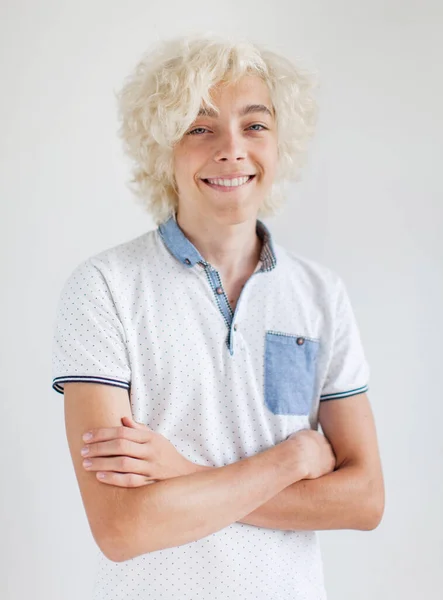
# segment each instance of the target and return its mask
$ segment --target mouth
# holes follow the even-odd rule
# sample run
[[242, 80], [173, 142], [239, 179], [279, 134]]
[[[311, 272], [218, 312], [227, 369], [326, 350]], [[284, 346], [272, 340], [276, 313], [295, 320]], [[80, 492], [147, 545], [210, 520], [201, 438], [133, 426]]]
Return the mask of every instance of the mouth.
[[208, 179], [202, 179], [202, 180], [208, 187], [224, 192], [231, 192], [249, 185], [256, 176], [255, 174], [250, 176], [249, 176], [248, 180], [244, 183], [243, 184], [230, 186], [230, 185], [224, 186], [226, 185], [219, 185], [212, 183], [210, 183]]

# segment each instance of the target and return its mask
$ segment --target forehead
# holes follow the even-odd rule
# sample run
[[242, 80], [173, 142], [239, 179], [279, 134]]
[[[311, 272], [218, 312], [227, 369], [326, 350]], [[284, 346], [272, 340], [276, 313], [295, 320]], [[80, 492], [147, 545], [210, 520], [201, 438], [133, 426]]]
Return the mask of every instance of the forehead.
[[[210, 93], [211, 100], [221, 111], [224, 108], [235, 108], [238, 112], [240, 116], [254, 112], [259, 112], [271, 117], [275, 114], [271, 99], [269, 89], [265, 82], [260, 77], [252, 75], [246, 75], [236, 82], [223, 81], [216, 84], [211, 88]], [[217, 113], [210, 108], [202, 104], [198, 114], [204, 116], [217, 117]]]

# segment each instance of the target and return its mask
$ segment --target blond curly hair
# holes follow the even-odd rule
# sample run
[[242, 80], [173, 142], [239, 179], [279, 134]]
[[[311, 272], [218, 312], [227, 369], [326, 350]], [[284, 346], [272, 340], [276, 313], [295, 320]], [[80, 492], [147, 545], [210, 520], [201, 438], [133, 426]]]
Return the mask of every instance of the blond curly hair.
[[128, 181], [129, 187], [150, 214], [157, 225], [165, 221], [179, 207], [173, 168], [173, 148], [196, 118], [202, 105], [218, 111], [211, 101], [210, 94], [211, 87], [221, 81], [234, 83], [244, 75], [251, 74], [260, 76], [268, 87], [276, 118], [278, 151], [277, 175], [268, 195], [259, 208], [258, 217], [274, 216], [284, 201], [284, 185], [286, 181], [300, 179], [300, 170], [305, 162], [307, 141], [312, 137], [317, 119], [317, 105], [312, 94], [317, 82], [313, 74], [303, 70], [288, 59], [259, 44], [242, 39], [222, 38], [211, 33], [197, 34], [193, 33], [161, 41], [145, 52], [133, 71], [124, 81], [123, 87], [116, 94], [120, 127], [117, 133], [123, 142], [125, 152], [133, 162], [132, 179]]

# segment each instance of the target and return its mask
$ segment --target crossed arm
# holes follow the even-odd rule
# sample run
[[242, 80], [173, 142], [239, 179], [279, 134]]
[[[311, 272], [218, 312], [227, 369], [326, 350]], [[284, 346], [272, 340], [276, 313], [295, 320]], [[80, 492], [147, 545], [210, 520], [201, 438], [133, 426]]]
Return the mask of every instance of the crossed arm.
[[151, 485], [130, 489], [104, 485], [91, 473], [85, 471], [80, 460], [81, 436], [86, 427], [112, 427], [119, 423], [122, 414], [131, 414], [127, 396], [123, 390], [97, 384], [65, 384], [65, 411], [68, 440], [83, 501], [94, 538], [107, 557], [118, 562], [158, 549], [178, 546], [204, 537], [235, 522], [277, 529], [335, 529], [346, 528], [367, 530], [377, 527], [383, 513], [384, 489], [373, 418], [366, 394], [324, 402], [320, 407], [319, 422], [336, 455], [337, 466], [335, 471], [317, 479], [307, 479], [291, 441], [284, 441], [261, 453], [222, 467], [206, 467], [192, 463], [188, 474], [159, 481]]
[[[345, 398], [321, 402], [319, 412], [319, 422], [336, 455], [337, 467], [335, 471], [316, 479], [303, 479], [291, 484], [240, 520], [243, 523], [275, 529], [305, 530], [348, 529], [371, 530], [377, 527], [383, 515], [385, 498], [383, 476], [373, 415], [367, 394], [364, 393]], [[212, 468], [196, 464], [196, 471]]]

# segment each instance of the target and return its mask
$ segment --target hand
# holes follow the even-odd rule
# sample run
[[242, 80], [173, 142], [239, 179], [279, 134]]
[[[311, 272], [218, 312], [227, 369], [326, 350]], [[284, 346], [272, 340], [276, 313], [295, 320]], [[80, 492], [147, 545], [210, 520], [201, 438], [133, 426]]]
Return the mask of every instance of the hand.
[[297, 444], [296, 448], [297, 454], [307, 471], [307, 475], [303, 479], [315, 479], [331, 472], [335, 470], [336, 464], [336, 458], [331, 445], [325, 436], [317, 431], [308, 429], [303, 429], [289, 435], [287, 440], [292, 440]]
[[[139, 423], [128, 417], [122, 417], [122, 427], [92, 429], [93, 438], [84, 445], [90, 450], [83, 458], [90, 459], [92, 465], [83, 467], [88, 471], [97, 471], [96, 477], [102, 482], [120, 487], [132, 488], [147, 485], [159, 480], [167, 479], [190, 473], [193, 464], [180, 454], [169, 440], [159, 433], [152, 430], [146, 425]], [[103, 473], [105, 478], [99, 478], [99, 473]]]

